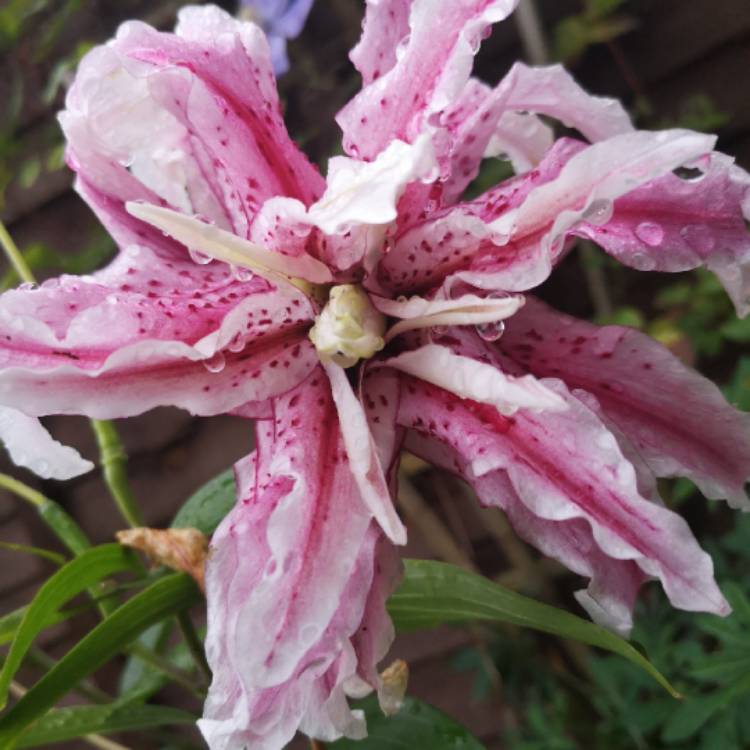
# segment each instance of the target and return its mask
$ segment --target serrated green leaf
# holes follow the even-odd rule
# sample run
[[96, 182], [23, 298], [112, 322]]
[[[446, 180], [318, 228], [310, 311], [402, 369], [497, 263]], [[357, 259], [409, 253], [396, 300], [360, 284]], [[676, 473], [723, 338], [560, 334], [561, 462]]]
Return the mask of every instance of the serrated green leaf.
[[126, 602], [100, 623], [81, 640], [51, 669], [6, 713], [0, 719], [0, 749], [7, 750], [13, 747], [18, 738], [35, 720], [46, 712], [79, 681], [94, 671], [129, 644], [142, 632], [161, 620], [187, 608], [199, 600], [201, 595], [193, 580], [185, 574], [173, 574], [162, 578]]
[[0, 707], [4, 707], [7, 701], [9, 686], [26, 653], [38, 634], [56, 614], [62, 605], [101, 580], [118, 572], [127, 570], [138, 571], [140, 566], [132, 552], [116, 544], [108, 544], [87, 550], [66, 564], [53, 574], [41, 587], [26, 611], [16, 632], [8, 654], [0, 674]]
[[236, 492], [234, 476], [232, 469], [228, 469], [212, 479], [195, 492], [183, 505], [174, 517], [171, 526], [175, 528], [195, 528], [207, 535], [212, 534], [221, 521], [228, 513], [234, 505], [236, 497]]
[[367, 721], [368, 735], [366, 739], [356, 741], [347, 739], [342, 739], [329, 745], [337, 750], [382, 750], [386, 748], [409, 750], [484, 750], [484, 746], [463, 727], [454, 720], [426, 703], [407, 697], [400, 711], [389, 718], [382, 713], [375, 698], [371, 697], [361, 703], [358, 707], [364, 710]]
[[397, 629], [406, 630], [435, 627], [445, 623], [464, 623], [479, 620], [502, 622], [537, 630], [577, 641], [616, 653], [641, 667], [676, 698], [679, 694], [659, 671], [634, 647], [608, 630], [560, 609], [533, 600], [503, 587], [483, 577], [449, 564], [422, 560], [405, 560], [405, 574], [403, 582], [388, 602], [388, 608]]
[[92, 733], [103, 734], [132, 731], [179, 724], [193, 724], [197, 718], [188, 712], [169, 707], [142, 705], [129, 705], [123, 706], [114, 704], [98, 706], [82, 706], [53, 710], [37, 721], [14, 747], [19, 748], [47, 747], [51, 744], [78, 738]]

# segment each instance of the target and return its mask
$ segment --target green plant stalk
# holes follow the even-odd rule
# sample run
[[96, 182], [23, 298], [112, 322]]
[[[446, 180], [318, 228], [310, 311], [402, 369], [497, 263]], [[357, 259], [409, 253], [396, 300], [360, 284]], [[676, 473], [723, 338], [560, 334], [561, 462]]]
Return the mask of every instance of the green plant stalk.
[[213, 675], [207, 661], [203, 644], [188, 613], [184, 611], [177, 614], [177, 619], [180, 630], [184, 640], [192, 656], [195, 663], [209, 683]]
[[177, 684], [182, 686], [201, 699], [205, 699], [205, 692], [200, 689], [196, 684], [194, 677], [189, 673], [172, 664], [171, 662], [154, 651], [146, 647], [139, 643], [135, 642], [128, 647], [127, 651], [131, 653], [153, 668], [165, 674]]
[[[84, 532], [74, 519], [59, 505], [36, 490], [8, 475], [0, 473], [0, 487], [4, 488], [33, 505], [36, 509], [41, 519], [67, 549], [76, 556], [91, 548], [91, 544]], [[118, 607], [118, 602], [108, 595], [108, 590], [110, 586], [106, 581], [90, 589], [89, 593], [103, 617], [112, 613]]]
[[25, 282], [30, 283], [34, 283], [35, 279], [29, 267], [5, 226], [0, 221], [0, 242], [9, 260], [19, 277]]
[[[126, 470], [127, 457], [114, 424], [110, 422], [91, 419], [91, 424], [96, 437], [100, 453], [100, 461], [105, 481], [118, 508], [126, 521], [131, 527], [143, 525], [140, 512], [127, 479]], [[4, 224], [0, 221], [0, 244], [13, 267], [21, 279], [25, 282], [32, 283], [36, 281], [32, 272]]]
[[33, 505], [44, 522], [68, 550], [75, 555], [79, 555], [91, 546], [84, 532], [71, 516], [56, 503], [48, 498], [38, 491], [8, 475], [0, 473], [0, 487], [4, 488]]
[[91, 425], [95, 435], [100, 453], [100, 461], [105, 481], [114, 500], [122, 516], [131, 527], [138, 527], [144, 525], [142, 516], [127, 478], [127, 456], [113, 422], [91, 419]]
[[47, 560], [57, 565], [62, 565], [66, 562], [66, 558], [60, 554], [43, 548], [22, 544], [0, 541], [0, 549], [4, 549], [9, 551], [33, 555]]

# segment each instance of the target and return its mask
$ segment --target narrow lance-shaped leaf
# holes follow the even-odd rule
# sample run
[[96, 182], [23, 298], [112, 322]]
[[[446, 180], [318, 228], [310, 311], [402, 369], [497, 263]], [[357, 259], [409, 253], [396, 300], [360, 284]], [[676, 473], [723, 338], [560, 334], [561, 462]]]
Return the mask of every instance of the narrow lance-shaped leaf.
[[508, 623], [537, 630], [577, 641], [616, 653], [639, 666], [648, 673], [674, 697], [680, 697], [672, 685], [639, 651], [614, 633], [572, 614], [513, 592], [483, 577], [448, 564], [433, 561], [405, 560], [405, 579], [389, 601], [388, 608], [397, 629], [406, 630], [435, 627], [444, 623], [456, 623], [483, 620]]
[[68, 741], [93, 733], [102, 734], [140, 730], [179, 724], [193, 724], [197, 718], [185, 711], [163, 706], [133, 705], [122, 706], [114, 704], [98, 706], [79, 706], [50, 711], [47, 715], [38, 720], [14, 747], [19, 748], [48, 747], [53, 743]]
[[136, 571], [141, 568], [134, 555], [129, 551], [116, 544], [108, 544], [85, 551], [62, 567], [42, 585], [26, 612], [17, 630], [0, 675], [0, 708], [6, 705], [9, 685], [34, 639], [55, 615], [63, 604], [99, 581], [115, 573], [127, 570]]
[[81, 640], [51, 669], [0, 719], [0, 749], [7, 750], [15, 746], [18, 739], [31, 724], [48, 710], [79, 681], [94, 671], [129, 644], [142, 632], [157, 622], [189, 607], [200, 599], [200, 594], [192, 579], [183, 574], [173, 574], [158, 580], [148, 588], [134, 596], [98, 625]]

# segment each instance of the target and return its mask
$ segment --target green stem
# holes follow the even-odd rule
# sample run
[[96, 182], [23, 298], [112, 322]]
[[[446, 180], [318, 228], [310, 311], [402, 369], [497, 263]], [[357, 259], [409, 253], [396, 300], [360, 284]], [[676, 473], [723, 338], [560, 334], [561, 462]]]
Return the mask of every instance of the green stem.
[[91, 419], [91, 425], [95, 434], [100, 453], [100, 459], [105, 481], [114, 500], [125, 521], [132, 527], [144, 526], [143, 519], [128, 481], [126, 472], [127, 456], [115, 426], [112, 422]]
[[178, 624], [186, 644], [197, 666], [209, 683], [212, 677], [212, 674], [206, 658], [204, 646], [188, 613], [183, 611], [177, 615]]
[[15, 552], [30, 554], [47, 560], [59, 566], [68, 562], [64, 556], [53, 551], [29, 545], [0, 541], [0, 548]]
[[8, 231], [2, 222], [0, 222], [0, 242], [9, 260], [19, 277], [25, 282], [34, 283], [35, 279], [29, 267], [12, 238]]
[[75, 555], [79, 554], [90, 547], [90, 543], [82, 529], [62, 507], [36, 490], [8, 475], [0, 473], [0, 487], [4, 488], [33, 505], [44, 522], [67, 549]]
[[[0, 473], [0, 487], [5, 488], [34, 506], [45, 524], [69, 551], [77, 556], [91, 547], [90, 542], [81, 528], [71, 516], [59, 505], [34, 489], [8, 475]], [[109, 595], [110, 583], [105, 581], [97, 584], [89, 590], [89, 594], [96, 603], [101, 614], [105, 617], [113, 612], [118, 606], [118, 602]]]
[[129, 646], [127, 650], [148, 665], [170, 677], [176, 683], [185, 688], [195, 695], [201, 698], [205, 698], [205, 693], [196, 686], [194, 677], [189, 673], [177, 667], [159, 654], [137, 642]]

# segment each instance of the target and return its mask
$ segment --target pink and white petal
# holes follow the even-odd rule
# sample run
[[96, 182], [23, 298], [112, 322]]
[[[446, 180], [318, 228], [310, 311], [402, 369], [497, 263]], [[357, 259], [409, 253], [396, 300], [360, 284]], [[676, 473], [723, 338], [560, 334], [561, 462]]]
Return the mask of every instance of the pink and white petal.
[[606, 224], [599, 226], [584, 223], [575, 229], [575, 234], [592, 239], [620, 261], [641, 270], [681, 271], [704, 266], [717, 273], [735, 302], [740, 314], [747, 314], [750, 288], [747, 278], [750, 261], [750, 239], [743, 207], [750, 197], [750, 176], [734, 164], [730, 157], [714, 151], [701, 166], [703, 174], [693, 179], [683, 179], [673, 174], [667, 174], [615, 200], [613, 216]]
[[505, 156], [511, 163], [516, 174], [524, 174], [537, 166], [554, 143], [554, 131], [539, 118], [529, 113], [506, 112], [499, 120], [483, 154], [484, 158], [501, 157]]
[[587, 589], [576, 593], [576, 597], [594, 621], [626, 637], [633, 625], [633, 610], [638, 590], [647, 577], [632, 560], [621, 560], [607, 556], [597, 544], [592, 534], [591, 526], [582, 518], [558, 521], [546, 519], [536, 515], [523, 503], [505, 471], [493, 471], [476, 478], [470, 467], [470, 460], [447, 446], [409, 430], [404, 445], [405, 449], [436, 466], [458, 475], [474, 489], [480, 502], [486, 507], [497, 507], [503, 510], [515, 532], [544, 555], [556, 560], [573, 572], [590, 579]]
[[428, 344], [417, 349], [409, 351], [383, 361], [383, 365], [411, 375], [446, 390], [462, 399], [471, 399], [482, 404], [492, 405], [500, 414], [510, 415], [521, 409], [552, 411], [566, 409], [565, 402], [559, 396], [533, 377], [526, 376], [516, 377], [504, 373], [495, 366], [455, 353], [447, 347], [436, 344]]
[[397, 63], [397, 50], [400, 43], [409, 35], [409, 13], [412, 0], [367, 0], [365, 14], [362, 25], [362, 36], [357, 44], [351, 51], [349, 57], [362, 76], [363, 86], [367, 86], [390, 70]]
[[566, 126], [577, 130], [591, 142], [605, 140], [634, 130], [632, 120], [618, 99], [594, 96], [585, 91], [565, 69], [561, 64], [544, 67], [530, 67], [518, 61], [499, 86], [508, 86], [509, 95], [506, 101], [506, 109], [516, 111], [526, 111], [551, 117], [561, 122]]
[[[451, 134], [449, 179], [446, 194], [447, 200], [456, 200], [478, 172], [481, 160], [493, 152], [493, 139], [507, 127], [509, 114], [515, 124], [518, 111], [550, 116], [579, 131], [592, 143], [634, 130], [631, 120], [618, 100], [592, 96], [581, 88], [561, 65], [535, 68], [517, 62], [502, 81], [493, 89], [472, 80], [462, 96], [465, 101], [457, 107], [459, 113], [449, 113], [445, 120]], [[532, 135], [543, 144], [544, 130]]]
[[382, 465], [378, 450], [369, 427], [367, 416], [361, 403], [351, 388], [345, 370], [332, 362], [323, 362], [322, 365], [330, 382], [332, 395], [339, 415], [341, 433], [349, 463], [363, 503], [393, 543], [401, 545], [406, 544], [406, 530], [395, 509], [385, 473], [391, 464]]
[[2, 406], [0, 410], [0, 441], [5, 447], [12, 461], [18, 466], [26, 468], [45, 479], [67, 480], [85, 473], [94, 468], [94, 464], [84, 458], [73, 448], [62, 444], [53, 438], [38, 419], [29, 416], [13, 408]]
[[364, 88], [339, 113], [336, 118], [344, 133], [344, 149], [352, 157], [373, 159], [395, 139], [411, 142], [428, 126], [428, 120], [435, 114], [447, 109], [458, 97], [469, 78], [476, 51], [491, 25], [506, 18], [516, 6], [518, 0], [470, 0], [463, 2], [439, 0], [415, 0], [410, 6], [408, 41], [402, 44], [395, 63], [389, 70]]
[[692, 611], [704, 611], [725, 615], [731, 610], [713, 579], [711, 558], [701, 550], [684, 520], [676, 514], [639, 496], [635, 471], [620, 451], [617, 441], [593, 412], [570, 394], [562, 382], [545, 378], [544, 385], [566, 401], [567, 410], [538, 413], [521, 409], [512, 417], [505, 417], [490, 406], [459, 398], [411, 377], [405, 383], [398, 422], [426, 437], [444, 442], [464, 457], [475, 478], [500, 470], [505, 471], [520, 500], [533, 515], [545, 520], [558, 522], [582, 519], [590, 526], [593, 539], [606, 556], [620, 560], [633, 560], [645, 574], [659, 578], [673, 606]]
[[272, 195], [289, 195], [310, 204], [322, 193], [323, 180], [289, 138], [283, 124], [265, 36], [255, 25], [240, 23], [214, 6], [181, 10], [178, 35], [158, 32], [137, 21], [123, 24], [113, 42], [93, 50], [84, 58], [60, 119], [69, 142], [68, 160], [98, 199], [98, 209], [105, 224], [121, 224], [117, 209], [126, 200], [143, 200], [202, 215], [224, 228], [230, 228], [244, 237], [259, 204]]
[[374, 306], [385, 315], [399, 319], [387, 332], [385, 336], [386, 342], [407, 331], [437, 326], [454, 326], [477, 325], [501, 321], [513, 315], [523, 305], [524, 299], [521, 295], [498, 297], [482, 297], [472, 294], [467, 294], [453, 298], [439, 298], [427, 299], [417, 296], [406, 299], [390, 299], [371, 294], [370, 298]]
[[605, 416], [625, 435], [657, 476], [687, 476], [710, 498], [727, 498], [732, 507], [749, 508], [745, 485], [750, 475], [750, 416], [733, 408], [713, 383], [685, 365], [663, 346], [636, 330], [618, 326], [600, 327], [559, 313], [528, 297], [527, 304], [507, 325], [500, 347], [527, 370], [540, 377], [550, 376], [562, 378], [571, 388], [580, 388], [595, 396]]
[[[398, 293], [428, 288], [438, 285], [448, 274], [471, 265], [472, 261], [487, 263], [489, 258], [496, 266], [503, 265], [506, 269], [505, 279], [510, 288], [521, 291], [536, 285], [535, 270], [531, 268], [531, 278], [523, 280], [523, 270], [515, 272], [515, 281], [511, 270], [525, 267], [523, 247], [508, 241], [508, 229], [496, 234], [491, 227], [494, 222], [521, 206], [533, 189], [557, 179], [566, 163], [586, 148], [582, 143], [569, 139], [559, 139], [534, 171], [504, 182], [473, 200], [427, 214], [418, 215], [399, 232], [390, 251], [385, 256], [377, 268], [377, 279], [383, 287]], [[533, 257], [536, 253], [536, 245], [531, 244], [532, 251], [525, 254]]]
[[[225, 198], [223, 185], [219, 183], [203, 143], [161, 104], [154, 95], [156, 83], [152, 66], [127, 59], [116, 43], [94, 48], [81, 62], [76, 79], [67, 96], [65, 109], [59, 117], [68, 145], [67, 153], [68, 163], [78, 174], [78, 189], [122, 246], [146, 239], [130, 226], [139, 224], [120, 215], [122, 203], [128, 200], [140, 200], [171, 205], [189, 213], [198, 213], [224, 227], [243, 226], [247, 220], [244, 212], [234, 215]], [[183, 78], [178, 82], [182, 88], [190, 85]]]
[[507, 238], [506, 243], [516, 251], [510, 256], [492, 251], [474, 259], [469, 270], [457, 272], [456, 278], [480, 288], [520, 291], [519, 285], [538, 284], [548, 276], [554, 263], [562, 253], [566, 236], [581, 222], [605, 224], [611, 216], [615, 200], [637, 188], [711, 152], [716, 138], [684, 130], [668, 130], [656, 132], [637, 131], [621, 135], [593, 144], [568, 160], [556, 178], [532, 190], [521, 205], [488, 224], [493, 236]]
[[386, 368], [370, 365], [361, 369], [360, 400], [364, 407], [375, 448], [386, 478], [395, 495], [397, 488], [397, 475], [402, 437], [402, 430], [397, 424], [397, 419], [401, 389], [400, 376], [395, 372]]
[[65, 276], [34, 289], [11, 290], [0, 298], [0, 402], [35, 416], [52, 413], [81, 413], [100, 418], [127, 416], [161, 405], [177, 405], [202, 415], [228, 411], [250, 401], [260, 401], [289, 389], [311, 372], [317, 358], [305, 333], [315, 312], [306, 296], [292, 287], [281, 290], [256, 277], [240, 283], [224, 270], [176, 261], [168, 264], [145, 248], [130, 247], [106, 269], [88, 277]]
[[[382, 536], [361, 502], [347, 460], [336, 411], [324, 373], [318, 369], [300, 388], [275, 402], [275, 420], [258, 423], [256, 456], [237, 465], [239, 502], [214, 535], [207, 570], [208, 621], [207, 654], [215, 675], [200, 726], [212, 748], [234, 748], [246, 745], [271, 750], [285, 746], [299, 727], [329, 741], [341, 736], [364, 737], [363, 720], [347, 708], [343, 685], [358, 674], [369, 676], [375, 664], [359, 664], [359, 657], [379, 658], [393, 633], [383, 605], [399, 574], [390, 563], [378, 570]], [[378, 628], [371, 636], [378, 648], [357, 650], [363, 629]], [[386, 582], [385, 568], [394, 572]]]
[[414, 181], [432, 182], [438, 177], [437, 168], [431, 137], [427, 133], [420, 135], [412, 144], [394, 139], [371, 163], [348, 157], [335, 157], [330, 160], [329, 165], [326, 191], [318, 202], [311, 206], [308, 212], [309, 219], [326, 234], [336, 234], [344, 232], [356, 225], [383, 225], [392, 223], [397, 217], [397, 204], [407, 185]]

